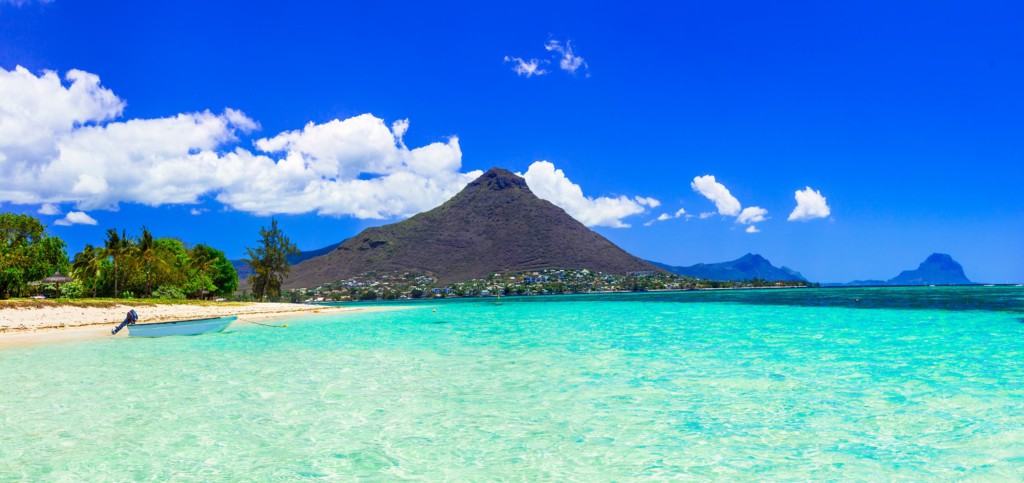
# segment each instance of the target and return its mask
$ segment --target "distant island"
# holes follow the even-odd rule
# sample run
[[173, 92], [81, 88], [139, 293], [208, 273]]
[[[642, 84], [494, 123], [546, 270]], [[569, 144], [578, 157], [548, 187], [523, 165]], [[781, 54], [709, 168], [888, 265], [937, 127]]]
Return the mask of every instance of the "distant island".
[[800, 273], [785, 267], [776, 267], [761, 255], [748, 253], [736, 260], [718, 263], [700, 263], [689, 266], [673, 266], [652, 261], [651, 263], [670, 272], [680, 275], [701, 279], [724, 281], [737, 281], [759, 279], [770, 281], [808, 281]]
[[898, 275], [886, 281], [878, 280], [858, 280], [844, 284], [828, 284], [831, 285], [862, 286], [909, 285], [961, 285], [974, 283], [967, 278], [961, 265], [948, 254], [934, 253], [929, 256], [915, 270], [905, 270]]

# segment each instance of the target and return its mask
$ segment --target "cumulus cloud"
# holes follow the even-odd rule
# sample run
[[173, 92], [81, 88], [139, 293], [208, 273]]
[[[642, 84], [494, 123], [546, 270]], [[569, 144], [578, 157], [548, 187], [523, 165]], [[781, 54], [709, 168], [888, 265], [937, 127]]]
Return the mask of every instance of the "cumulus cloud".
[[582, 57], [575, 55], [571, 42], [567, 40], [564, 44], [557, 40], [551, 39], [545, 45], [545, 49], [549, 52], [555, 52], [559, 57], [559, 68], [572, 74], [582, 67], [587, 73], [589, 77], [589, 67]]
[[541, 61], [537, 59], [525, 59], [518, 57], [505, 56], [503, 60], [507, 63], [512, 63], [512, 70], [521, 76], [530, 77], [543, 75], [547, 73], [546, 69], [540, 68], [542, 64], [547, 63], [547, 61]]
[[38, 209], [37, 213], [43, 215], [47, 215], [51, 216], [54, 215], [58, 215], [62, 213], [62, 211], [58, 205], [51, 203], [45, 203]]
[[194, 216], [198, 216], [207, 211], [206, 209], [197, 208], [194, 208], [190, 209], [189, 213]]
[[[113, 92], [99, 85], [100, 81], [98, 76], [78, 70], [70, 70], [63, 78], [70, 84], [65, 86], [58, 74], [52, 71], [44, 71], [38, 77], [20, 65], [11, 70], [0, 68], [0, 161], [12, 162], [56, 155], [57, 146], [54, 141], [86, 123], [94, 123], [112, 119], [120, 115], [125, 105]], [[28, 168], [24, 162], [16, 166]]]
[[78, 211], [73, 211], [68, 213], [65, 217], [57, 220], [54, 223], [61, 226], [69, 226], [77, 224], [90, 225], [97, 225], [97, 221], [86, 213]]
[[715, 177], [711, 175], [695, 177], [691, 185], [692, 189], [696, 191], [714, 203], [717, 209], [719, 214], [729, 216], [736, 216], [740, 213], [741, 207], [740, 203], [729, 191], [724, 185], [716, 181]]
[[660, 202], [654, 198], [621, 196], [592, 198], [584, 195], [580, 186], [568, 179], [562, 170], [558, 169], [549, 161], [537, 161], [532, 164], [523, 176], [531, 190], [539, 197], [555, 204], [586, 226], [601, 226], [623, 228], [631, 226], [624, 222], [623, 218], [643, 213], [648, 209], [659, 206]]
[[[746, 233], [758, 233], [759, 231], [753, 224], [767, 220], [768, 210], [757, 206], [743, 208], [739, 201], [729, 191], [724, 185], [716, 181], [715, 177], [710, 175], [694, 177], [692, 188], [715, 204], [719, 214], [726, 216], [736, 216], [735, 223], [751, 225], [746, 229]], [[700, 213], [700, 218], [705, 219], [714, 215], [709, 212]]]
[[456, 137], [410, 150], [401, 139], [410, 126], [408, 120], [395, 121], [390, 130], [383, 120], [369, 114], [318, 124], [256, 140], [254, 150], [237, 147], [238, 135], [258, 129], [260, 125], [240, 111], [184, 113], [161, 118], [118, 120], [126, 103], [100, 84], [99, 76], [73, 69], [61, 80], [53, 71], [36, 75], [19, 66], [11, 71], [0, 68], [0, 173], [0, 200], [20, 204], [74, 203], [79, 210], [114, 209], [121, 201], [155, 206], [163, 204], [195, 204], [211, 196], [232, 209], [259, 214], [316, 212], [320, 214], [378, 219], [411, 215], [438, 205], [482, 173], [461, 171], [461, 150]]
[[715, 215], [715, 212], [703, 212], [699, 214], [699, 218], [703, 220], [703, 219], [707, 219]]
[[755, 206], [751, 206], [743, 209], [736, 219], [736, 223], [747, 224], [751, 224], [760, 222], [765, 220], [768, 212], [763, 208]]
[[795, 192], [795, 198], [798, 204], [788, 218], [788, 221], [806, 221], [821, 218], [827, 218], [830, 214], [830, 209], [826, 202], [826, 198], [821, 193], [808, 186], [803, 190], [799, 190]]

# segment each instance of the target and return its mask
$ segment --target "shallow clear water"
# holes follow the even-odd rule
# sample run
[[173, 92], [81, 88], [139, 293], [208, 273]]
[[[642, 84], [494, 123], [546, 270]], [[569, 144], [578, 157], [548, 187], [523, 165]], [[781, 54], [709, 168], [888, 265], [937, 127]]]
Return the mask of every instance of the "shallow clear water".
[[613, 480], [686, 476], [702, 479], [1021, 479], [1024, 469], [1024, 289], [1012, 287], [938, 288], [910, 289], [842, 289], [504, 298], [500, 306], [483, 299], [408, 304], [409, 310], [291, 320], [289, 329], [242, 325], [222, 334], [180, 338], [101, 340], [0, 349], [0, 479], [179, 479], [183, 480], [343, 478], [558, 479]]

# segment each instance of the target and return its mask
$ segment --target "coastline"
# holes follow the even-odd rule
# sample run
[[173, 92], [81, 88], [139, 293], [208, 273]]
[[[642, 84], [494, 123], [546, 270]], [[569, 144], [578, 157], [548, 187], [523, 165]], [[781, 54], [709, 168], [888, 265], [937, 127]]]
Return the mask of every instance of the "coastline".
[[56, 306], [23, 308], [8, 307], [0, 309], [0, 350], [4, 347], [114, 337], [127, 337], [127, 330], [115, 336], [109, 332], [115, 325], [123, 320], [127, 311], [136, 308], [140, 323], [146, 323], [210, 317], [238, 316], [237, 324], [249, 324], [253, 322], [304, 315], [328, 315], [342, 313], [359, 313], [405, 309], [408, 307], [325, 307], [313, 305], [282, 303], [250, 303], [219, 306], [212, 305], [164, 304], [141, 307], [135, 307], [126, 304], [100, 308], [96, 307]]

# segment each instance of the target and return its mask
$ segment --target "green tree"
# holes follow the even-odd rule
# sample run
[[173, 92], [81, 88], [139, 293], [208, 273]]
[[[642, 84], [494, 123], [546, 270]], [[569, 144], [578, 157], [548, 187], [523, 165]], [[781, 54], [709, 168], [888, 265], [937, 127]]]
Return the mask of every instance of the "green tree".
[[248, 258], [246, 262], [253, 272], [248, 279], [255, 299], [262, 300], [268, 297], [275, 298], [281, 296], [281, 286], [284, 280], [290, 272], [290, 264], [286, 258], [290, 255], [296, 255], [300, 252], [278, 226], [276, 219], [272, 219], [271, 228], [262, 227], [260, 231], [260, 239], [256, 248], [246, 248]]
[[119, 262], [123, 267], [126, 256], [129, 257], [134, 244], [124, 231], [119, 236], [116, 229], [111, 228], [107, 230], [105, 244], [105, 253], [113, 262], [113, 296], [116, 298], [121, 296], [119, 289]]
[[181, 288], [187, 283], [192, 264], [189, 252], [181, 241], [174, 238], [165, 237], [161, 238], [157, 238], [154, 242], [166, 264], [158, 267], [157, 276], [154, 281], [154, 285], [158, 287], [164, 285]]
[[198, 244], [189, 253], [195, 267], [199, 267], [208, 278], [214, 287], [211, 291], [214, 295], [223, 296], [228, 296], [234, 293], [238, 287], [238, 274], [231, 262], [225, 256], [224, 252], [204, 244]]
[[144, 225], [141, 230], [141, 234], [135, 247], [131, 254], [138, 257], [138, 262], [141, 266], [143, 270], [145, 278], [145, 292], [148, 297], [152, 297], [152, 280], [156, 271], [169, 265], [160, 247], [156, 242], [151, 233]]
[[44, 225], [37, 219], [29, 215], [8, 213], [0, 213], [0, 298], [20, 293], [28, 282], [40, 279], [58, 270], [68, 271], [68, 260], [63, 240], [46, 234]]
[[103, 273], [104, 263], [106, 256], [103, 249], [87, 243], [82, 251], [75, 255], [72, 265], [72, 275], [78, 280], [91, 282], [93, 299], [97, 296], [97, 286]]

